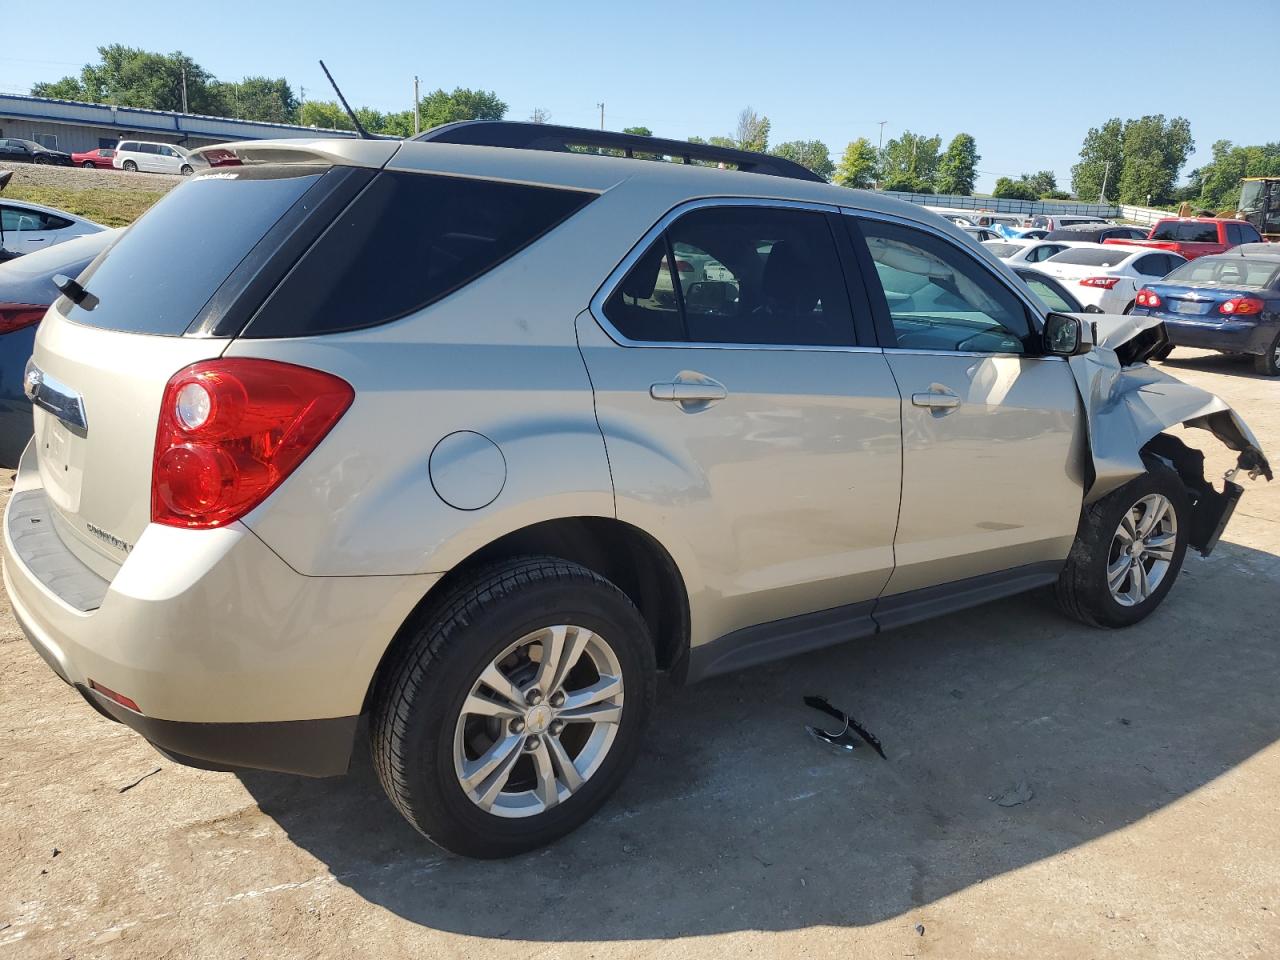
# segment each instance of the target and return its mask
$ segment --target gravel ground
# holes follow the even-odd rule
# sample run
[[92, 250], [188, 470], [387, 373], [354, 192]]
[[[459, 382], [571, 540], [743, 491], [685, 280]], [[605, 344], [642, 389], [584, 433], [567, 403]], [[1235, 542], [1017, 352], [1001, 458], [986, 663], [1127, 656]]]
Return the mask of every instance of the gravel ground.
[[[1280, 954], [1280, 713], [1275, 706], [1280, 680], [1280, 483], [1250, 487], [1219, 549], [1208, 559], [1190, 557], [1170, 600], [1146, 623], [1124, 632], [1093, 631], [1064, 620], [1037, 596], [1021, 597], [665, 695], [640, 763], [617, 796], [582, 830], [546, 851], [500, 863], [467, 862], [444, 856], [410, 830], [382, 797], [362, 748], [348, 777], [314, 782], [269, 774], [219, 774], [176, 767], [129, 731], [98, 716], [54, 676], [25, 641], [0, 597], [0, 958], [491, 957], [550, 958], [732, 957], [1143, 958], [1275, 957]], [[1165, 368], [1218, 392], [1241, 411], [1274, 457], [1280, 452], [1280, 383], [1255, 377], [1243, 363], [1182, 350]], [[806, 738], [801, 696], [813, 692], [847, 708], [883, 741], [889, 759], [835, 755]], [[1210, 439], [1211, 469], [1224, 470], [1229, 457]]]

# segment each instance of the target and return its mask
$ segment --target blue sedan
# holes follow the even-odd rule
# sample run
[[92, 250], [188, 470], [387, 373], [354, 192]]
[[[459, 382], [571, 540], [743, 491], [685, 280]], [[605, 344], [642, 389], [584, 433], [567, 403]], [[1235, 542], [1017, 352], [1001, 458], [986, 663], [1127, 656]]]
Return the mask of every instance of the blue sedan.
[[1257, 252], [1257, 243], [1248, 252], [1199, 257], [1180, 266], [1160, 281], [1149, 283], [1137, 293], [1133, 313], [1153, 315], [1163, 319], [1171, 344], [1252, 355], [1257, 372], [1266, 376], [1280, 376], [1280, 250]]

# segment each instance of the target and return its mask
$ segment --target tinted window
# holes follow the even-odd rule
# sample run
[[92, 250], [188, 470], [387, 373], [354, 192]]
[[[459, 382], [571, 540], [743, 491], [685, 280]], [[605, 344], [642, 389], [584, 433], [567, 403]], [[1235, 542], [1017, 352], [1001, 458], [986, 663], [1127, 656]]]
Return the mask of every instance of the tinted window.
[[297, 169], [261, 167], [240, 169], [193, 178], [160, 199], [115, 245], [107, 258], [80, 280], [98, 300], [92, 311], [79, 304], [66, 306], [68, 318], [85, 325], [159, 335], [181, 335], [223, 281], [273, 224], [321, 177], [316, 171], [300, 175]]
[[1168, 272], [1167, 259], [1164, 255], [1148, 255], [1137, 259], [1133, 266], [1141, 275], [1153, 277], [1162, 277]]
[[666, 238], [662, 237], [640, 258], [609, 298], [604, 309], [606, 317], [623, 336], [636, 341], [682, 341], [685, 337], [676, 291], [666, 251]]
[[1041, 276], [1034, 277], [1020, 274], [1033, 294], [1049, 311], [1068, 312], [1081, 312], [1081, 305], [1076, 301], [1058, 284], [1050, 278]]
[[1260, 242], [1262, 238], [1256, 229], [1251, 225], [1246, 224], [1239, 226], [1241, 237], [1241, 243], [1247, 243]]
[[854, 343], [853, 321], [836, 248], [825, 214], [792, 209], [757, 207], [720, 207], [694, 210], [668, 228], [688, 337], [693, 342], [756, 344], [848, 345]]
[[148, 154], [158, 154], [159, 152], [157, 145], [150, 143], [140, 143], [137, 148], [137, 152]]
[[1024, 353], [1024, 341], [1030, 336], [1030, 322], [1022, 303], [1012, 291], [974, 259], [940, 238], [906, 227], [869, 220], [861, 224], [883, 291], [899, 348], [910, 349], [1013, 353]]
[[1239, 225], [1237, 224], [1227, 224], [1226, 229], [1227, 243], [1231, 245], [1238, 245], [1244, 242]]
[[1218, 243], [1218, 231], [1217, 224], [1211, 223], [1185, 222], [1171, 221], [1155, 226], [1150, 239], [1183, 242], [1199, 242]]
[[1047, 259], [1068, 248], [1061, 245], [1051, 244], [1047, 244], [1038, 247], [1029, 254], [1026, 259], [1030, 262], [1039, 262]]
[[120, 151], [124, 151], [137, 152], [137, 144], [129, 141], [124, 141], [119, 144], [117, 148]]
[[1053, 256], [1052, 263], [1060, 263], [1093, 266], [1114, 266], [1134, 255], [1135, 251], [1133, 247], [1115, 246], [1107, 249], [1085, 248], [1068, 248]]
[[2, 207], [0, 211], [0, 225], [4, 230], [13, 232], [27, 231], [57, 230], [71, 225], [72, 221], [55, 215], [22, 208]]
[[488, 181], [404, 173], [381, 172], [349, 207], [335, 220], [251, 321], [245, 334], [258, 337], [299, 336], [362, 328], [393, 320], [432, 303], [491, 269], [584, 206], [594, 194]]

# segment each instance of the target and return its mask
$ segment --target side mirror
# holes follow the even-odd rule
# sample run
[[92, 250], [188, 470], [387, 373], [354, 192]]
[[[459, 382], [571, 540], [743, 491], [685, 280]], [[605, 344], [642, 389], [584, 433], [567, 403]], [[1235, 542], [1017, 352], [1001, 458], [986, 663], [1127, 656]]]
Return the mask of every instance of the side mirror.
[[1067, 357], [1076, 356], [1089, 352], [1093, 345], [1092, 324], [1087, 324], [1078, 317], [1070, 314], [1050, 313], [1046, 318], [1044, 330], [1044, 350], [1048, 355]]

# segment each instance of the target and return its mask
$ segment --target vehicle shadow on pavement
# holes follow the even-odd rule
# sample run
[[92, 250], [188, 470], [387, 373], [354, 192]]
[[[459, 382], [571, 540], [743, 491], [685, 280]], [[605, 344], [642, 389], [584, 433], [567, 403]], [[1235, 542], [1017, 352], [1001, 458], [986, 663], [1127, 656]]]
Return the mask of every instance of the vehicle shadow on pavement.
[[1171, 375], [1177, 376], [1184, 370], [1223, 375], [1263, 381], [1272, 381], [1276, 379], [1259, 373], [1254, 369], [1252, 356], [1229, 355], [1213, 352], [1199, 352], [1193, 355], [1180, 351], [1158, 363]]
[[[592, 822], [550, 849], [504, 862], [469, 862], [440, 854], [406, 825], [382, 795], [362, 745], [347, 779], [308, 781], [265, 774], [240, 774], [246, 788], [298, 845], [325, 863], [340, 883], [399, 916], [429, 927], [481, 937], [547, 941], [642, 939], [827, 925], [866, 925], [900, 916], [961, 889], [1099, 838], [1178, 801], [1280, 738], [1280, 647], [1274, 642], [1280, 557], [1225, 542], [1209, 560], [1190, 557], [1171, 600], [1144, 625], [1122, 632], [1091, 631], [1063, 619], [1042, 596], [1030, 595], [674, 692], [662, 700], [641, 761], [617, 795]], [[818, 693], [851, 712], [882, 741], [889, 759], [835, 753], [807, 737], [802, 724], [822, 722], [800, 699]]]

